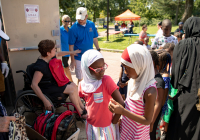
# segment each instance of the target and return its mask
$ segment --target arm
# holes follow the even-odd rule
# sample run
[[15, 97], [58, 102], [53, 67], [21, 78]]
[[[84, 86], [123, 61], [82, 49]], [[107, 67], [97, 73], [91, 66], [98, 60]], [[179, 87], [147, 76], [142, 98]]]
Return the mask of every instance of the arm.
[[119, 77], [119, 85], [122, 89], [124, 87], [121, 87], [122, 80], [121, 82], [122, 78], [123, 70], [123, 67], [121, 67], [121, 69]]
[[152, 43], [151, 48], [153, 49], [157, 49], [157, 44], [156, 46], [157, 42], [157, 37], [155, 37]]
[[144, 95], [145, 105], [145, 111], [144, 116], [137, 115], [127, 110], [121, 105], [115, 101], [113, 100], [112, 99], [110, 103], [109, 104], [109, 109], [110, 111], [115, 113], [117, 114], [121, 114], [127, 117], [132, 120], [145, 125], [149, 125], [151, 123], [153, 114], [154, 107], [156, 96], [157, 92], [156, 94], [156, 89], [152, 87], [148, 89], [147, 89]]
[[[118, 89], [117, 89], [111, 94], [113, 95], [111, 95], [113, 99], [119, 103], [124, 107], [125, 105], [121, 95]], [[117, 123], [121, 115], [122, 114], [115, 114], [112, 120], [112, 123], [115, 124]]]
[[153, 129], [154, 123], [156, 120], [159, 114], [162, 107], [162, 103], [164, 94], [164, 89], [162, 88], [158, 88], [157, 91], [158, 91], [158, 95], [155, 103], [153, 116], [152, 121], [150, 125], [151, 125], [152, 130], [150, 130], [150, 133]]
[[74, 51], [64, 51], [58, 52], [56, 53], [56, 57], [60, 56], [71, 55], [77, 55], [75, 54], [82, 52], [80, 50], [76, 50]]
[[43, 74], [39, 71], [35, 71], [31, 85], [31, 87], [39, 98], [41, 99], [44, 104], [46, 110], [51, 110], [52, 108], [51, 109], [51, 104], [46, 98], [42, 92], [39, 86], [38, 85], [41, 80], [43, 76]]
[[164, 93], [162, 105], [163, 107], [164, 105], [168, 95], [168, 88], [165, 88]]
[[93, 41], [95, 46], [97, 50], [99, 49], [98, 40], [97, 38], [93, 38]]
[[[71, 61], [70, 68], [73, 70], [76, 64], [75, 63], [75, 59], [73, 54], [69, 55], [71, 56]], [[74, 51], [74, 45], [69, 45], [69, 51]]]

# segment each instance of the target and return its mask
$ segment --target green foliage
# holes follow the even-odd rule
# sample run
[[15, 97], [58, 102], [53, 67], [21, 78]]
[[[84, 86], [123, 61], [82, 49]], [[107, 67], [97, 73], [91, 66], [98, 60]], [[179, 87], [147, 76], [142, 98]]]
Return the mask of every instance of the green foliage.
[[199, 17], [200, 17], [200, 7], [199, 9], [200, 5], [200, 0], [195, 0], [194, 3], [193, 15]]

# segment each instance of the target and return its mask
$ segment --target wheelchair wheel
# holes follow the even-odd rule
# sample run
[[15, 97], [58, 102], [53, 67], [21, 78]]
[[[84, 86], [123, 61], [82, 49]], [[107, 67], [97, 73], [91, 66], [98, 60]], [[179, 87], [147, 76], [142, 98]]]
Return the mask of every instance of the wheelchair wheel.
[[[45, 113], [44, 105], [42, 101], [39, 98], [34, 92], [33, 90], [26, 90], [28, 91], [23, 91], [17, 98], [15, 102], [15, 112], [19, 112], [17, 113], [24, 115], [26, 119], [26, 123], [31, 126], [33, 126], [34, 122], [34, 121], [40, 114]], [[47, 99], [48, 100], [49, 100], [52, 105], [52, 113], [56, 112], [53, 104], [48, 97], [44, 95]]]

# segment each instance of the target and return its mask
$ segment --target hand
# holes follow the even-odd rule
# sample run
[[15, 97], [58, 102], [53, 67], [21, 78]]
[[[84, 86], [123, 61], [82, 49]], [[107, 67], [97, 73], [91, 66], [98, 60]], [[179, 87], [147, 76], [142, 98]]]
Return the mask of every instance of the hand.
[[74, 61], [71, 61], [70, 68], [71, 71], [73, 71], [76, 65], [75, 59]]
[[120, 88], [123, 88], [128, 85], [125, 83], [119, 83]]
[[16, 118], [13, 116], [3, 116], [5, 117], [0, 117], [0, 125], [1, 123], [0, 128], [0, 132], [8, 132], [9, 131], [9, 127], [10, 121], [16, 121]]
[[76, 55], [79, 53], [81, 53], [81, 50], [75, 50], [74, 53], [74, 55], [78, 56]]
[[8, 63], [1, 63], [2, 73], [3, 75], [5, 72], [5, 79], [7, 77], [9, 72], [9, 68], [7, 64]]
[[113, 113], [120, 114], [124, 115], [122, 114], [124, 110], [124, 107], [113, 99], [111, 99], [109, 103], [108, 109], [109, 107], [109, 110]]
[[52, 111], [52, 105], [47, 99], [44, 103], [45, 109], [46, 110]]

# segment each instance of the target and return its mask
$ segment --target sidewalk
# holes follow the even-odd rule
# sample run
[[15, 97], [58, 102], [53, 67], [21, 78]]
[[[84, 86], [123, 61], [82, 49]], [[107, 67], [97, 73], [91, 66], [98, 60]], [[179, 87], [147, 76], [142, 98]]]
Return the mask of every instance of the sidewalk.
[[[105, 74], [106, 75], [112, 76], [111, 77], [117, 85], [117, 83], [119, 78], [119, 74], [121, 69], [121, 63], [120, 61], [121, 57], [121, 53], [105, 52], [103, 51], [101, 52], [103, 55], [105, 63], [109, 64], [108, 65], [108, 69], [106, 69]], [[84, 125], [81, 121], [77, 122], [77, 127], [80, 128], [79, 140], [85, 140], [87, 139], [86, 134], [85, 127], [85, 123]], [[77, 83], [77, 79], [75, 75], [75, 72], [71, 72], [73, 81], [76, 83]]]

